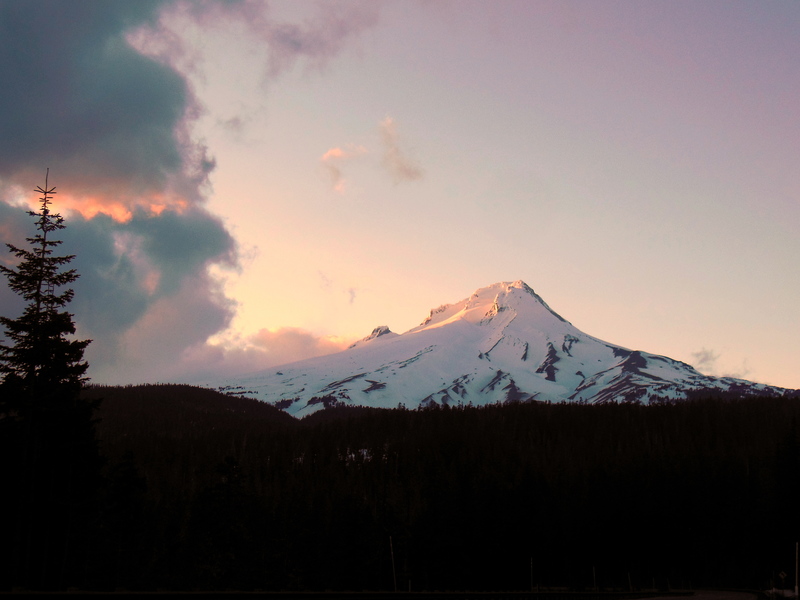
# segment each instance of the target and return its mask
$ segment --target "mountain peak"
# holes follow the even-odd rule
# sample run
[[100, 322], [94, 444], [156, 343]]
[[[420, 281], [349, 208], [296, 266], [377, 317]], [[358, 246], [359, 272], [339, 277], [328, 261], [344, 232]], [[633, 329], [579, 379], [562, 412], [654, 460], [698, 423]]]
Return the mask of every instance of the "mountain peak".
[[478, 289], [469, 297], [459, 302], [452, 304], [444, 304], [430, 310], [429, 314], [418, 328], [435, 325], [458, 316], [464, 317], [468, 312], [475, 312], [480, 313], [481, 308], [485, 307], [484, 316], [488, 317], [490, 312], [496, 307], [495, 312], [499, 312], [501, 299], [505, 297], [509, 291], [515, 288], [528, 290], [535, 296], [533, 290], [522, 281], [512, 282], [500, 282]]
[[707, 377], [681, 361], [611, 344], [583, 333], [552, 310], [536, 292], [522, 280], [510, 282], [501, 282], [479, 289], [466, 299], [434, 308], [422, 324], [398, 336], [383, 325], [344, 352], [314, 358], [266, 372], [224, 384], [244, 385], [249, 394], [267, 400], [300, 417], [320, 409], [332, 401], [365, 406], [395, 407], [402, 404], [408, 407], [455, 403], [482, 404], [513, 401], [580, 402], [644, 402], [664, 398], [681, 399], [694, 389], [780, 395], [787, 391], [738, 379]]
[[431, 310], [429, 315], [416, 329], [441, 326], [453, 320], [462, 319], [474, 323], [486, 324], [503, 311], [512, 311], [514, 316], [522, 314], [525, 319], [533, 319], [537, 321], [548, 320], [552, 317], [563, 323], [570, 324], [549, 307], [545, 301], [528, 285], [523, 280], [500, 282], [478, 289], [468, 298], [453, 304], [446, 304]]
[[517, 289], [519, 293], [523, 293], [533, 298], [538, 304], [542, 305], [545, 309], [559, 320], [565, 323], [569, 323], [557, 313], [535, 292], [533, 288], [520, 279], [514, 282], [505, 284], [506, 286], [506, 296], [513, 295]]

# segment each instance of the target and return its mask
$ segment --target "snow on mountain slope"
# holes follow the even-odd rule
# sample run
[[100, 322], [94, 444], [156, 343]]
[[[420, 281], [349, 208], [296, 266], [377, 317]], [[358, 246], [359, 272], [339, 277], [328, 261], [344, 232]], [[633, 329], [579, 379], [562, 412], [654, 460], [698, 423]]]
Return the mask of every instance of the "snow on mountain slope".
[[623, 348], [586, 335], [556, 313], [523, 281], [499, 283], [480, 289], [463, 301], [438, 307], [418, 326], [399, 336], [383, 325], [343, 352], [292, 363], [265, 372], [211, 384], [221, 390], [266, 400], [297, 416], [307, 415], [335, 401], [358, 405], [393, 408], [401, 404], [411, 409], [431, 403], [448, 404], [482, 404], [511, 401], [576, 401], [592, 403], [636, 400], [646, 402], [655, 397], [683, 398], [687, 391], [701, 389], [733, 390], [779, 394], [785, 390], [742, 380], [704, 376], [689, 365], [669, 358]]

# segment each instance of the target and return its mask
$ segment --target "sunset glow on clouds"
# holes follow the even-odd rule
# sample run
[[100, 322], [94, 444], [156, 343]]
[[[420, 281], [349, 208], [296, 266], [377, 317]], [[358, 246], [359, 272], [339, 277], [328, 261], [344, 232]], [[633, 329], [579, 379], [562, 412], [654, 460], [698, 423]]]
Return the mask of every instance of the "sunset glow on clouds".
[[[353, 0], [116, 1], [0, 0], [0, 67], [5, 89], [0, 99], [0, 241], [21, 244], [32, 229], [23, 207], [34, 205], [46, 168], [57, 190], [55, 208], [67, 217], [63, 248], [81, 274], [72, 306], [81, 336], [93, 338], [87, 354], [95, 382], [193, 381], [205, 373], [241, 373], [343, 348], [383, 324], [400, 333], [418, 324], [432, 306], [457, 301], [495, 281], [523, 279], [578, 328], [607, 341], [684, 360], [717, 375], [733, 373], [776, 385], [800, 387], [799, 267], [800, 113], [800, 6], [782, 2], [622, 3]], [[19, 301], [0, 287], [0, 314], [17, 314]]]
[[345, 180], [342, 171], [342, 164], [348, 160], [361, 155], [368, 151], [362, 146], [356, 146], [345, 149], [338, 147], [332, 148], [325, 152], [321, 158], [322, 163], [330, 176], [332, 186], [335, 192], [342, 194], [345, 190]]
[[392, 117], [386, 117], [379, 123], [380, 145], [380, 151], [370, 150], [363, 145], [350, 144], [345, 147], [333, 147], [326, 151], [320, 159], [330, 178], [333, 190], [340, 194], [344, 193], [346, 186], [346, 180], [343, 173], [344, 165], [350, 161], [371, 154], [380, 154], [381, 158], [380, 164], [393, 183], [397, 184], [422, 179], [424, 172], [422, 167], [409, 157], [402, 146], [396, 123]]

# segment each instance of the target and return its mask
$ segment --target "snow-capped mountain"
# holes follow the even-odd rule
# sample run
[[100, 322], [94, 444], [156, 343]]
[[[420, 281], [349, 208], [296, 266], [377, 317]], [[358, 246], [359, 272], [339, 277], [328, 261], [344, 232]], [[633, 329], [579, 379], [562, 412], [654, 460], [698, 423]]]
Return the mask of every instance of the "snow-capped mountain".
[[702, 389], [781, 394], [787, 390], [731, 378], [716, 378], [703, 375], [686, 363], [641, 351], [632, 351], [587, 335], [557, 314], [524, 281], [498, 283], [478, 290], [467, 299], [435, 308], [420, 325], [398, 336], [383, 325], [343, 352], [297, 362], [256, 374], [214, 384], [221, 390], [262, 399], [300, 417], [338, 401], [355, 405], [394, 408], [401, 404], [411, 409], [428, 403], [477, 405], [509, 401], [580, 401], [590, 403], [637, 400], [645, 403], [656, 397], [683, 398], [688, 391]]

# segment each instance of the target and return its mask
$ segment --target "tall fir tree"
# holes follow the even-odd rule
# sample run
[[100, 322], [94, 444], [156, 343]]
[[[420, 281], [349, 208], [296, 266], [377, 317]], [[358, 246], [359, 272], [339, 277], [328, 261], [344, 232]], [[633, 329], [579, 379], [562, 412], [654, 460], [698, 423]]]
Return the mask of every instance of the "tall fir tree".
[[76, 269], [65, 269], [74, 255], [56, 255], [55, 250], [61, 243], [53, 234], [65, 227], [63, 216], [50, 210], [54, 192], [46, 176], [45, 185], [34, 190], [41, 194], [39, 211], [28, 211], [36, 220], [36, 234], [27, 239], [28, 248], [6, 245], [18, 261], [15, 267], [0, 266], [0, 272], [7, 278], [9, 288], [24, 299], [27, 305], [19, 318], [0, 317], [5, 333], [5, 343], [0, 346], [0, 460], [5, 488], [6, 534], [2, 536], [2, 588], [62, 589], [66, 586], [80, 584], [78, 580], [97, 489], [101, 464], [94, 429], [94, 404], [83, 399], [80, 393], [88, 365], [82, 358], [89, 341], [72, 339], [76, 331], [72, 315], [65, 308], [74, 296], [73, 289], [62, 289], [77, 279]]
[[16, 269], [0, 265], [0, 273], [6, 276], [10, 289], [22, 297], [28, 304], [19, 318], [0, 317], [0, 322], [11, 345], [0, 345], [0, 371], [4, 376], [4, 383], [31, 393], [40, 399], [48, 397], [51, 393], [76, 392], [82, 385], [88, 365], [83, 359], [83, 353], [90, 340], [75, 340], [68, 338], [75, 333], [72, 315], [64, 310], [75, 294], [72, 289], [58, 290], [78, 279], [76, 269], [63, 270], [63, 266], [74, 260], [74, 255], [54, 256], [54, 249], [63, 242], [52, 238], [53, 233], [65, 227], [63, 217], [57, 213], [52, 213], [50, 207], [55, 188], [48, 188], [47, 175], [44, 188], [38, 186], [35, 191], [42, 194], [39, 212], [29, 211], [29, 215], [36, 218], [36, 235], [26, 239], [31, 248], [20, 248], [10, 244], [6, 244], [11, 253], [20, 261]]

